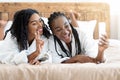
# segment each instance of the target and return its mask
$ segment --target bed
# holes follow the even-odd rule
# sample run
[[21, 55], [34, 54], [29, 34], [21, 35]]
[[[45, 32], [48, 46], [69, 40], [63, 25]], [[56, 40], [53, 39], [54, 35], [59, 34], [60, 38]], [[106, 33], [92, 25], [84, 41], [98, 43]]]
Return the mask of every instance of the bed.
[[[18, 10], [25, 8], [33, 8], [39, 11], [41, 15], [41, 16], [46, 18], [49, 17], [50, 13], [54, 12], [55, 11], [61, 11], [65, 13], [70, 9], [77, 11], [80, 15], [81, 16], [77, 19], [81, 22], [81, 24], [85, 25], [87, 25], [82, 23], [85, 23], [86, 23], [90, 25], [95, 25], [94, 30], [91, 30], [93, 34], [92, 35], [96, 42], [98, 41], [99, 35], [99, 24], [100, 22], [104, 22], [106, 25], [105, 29], [108, 35], [110, 44], [108, 48], [105, 51], [106, 57], [106, 61], [107, 62], [99, 64], [89, 63], [80, 64], [82, 63], [66, 64], [44, 64], [38, 65], [22, 64], [16, 65], [4, 64], [0, 64], [0, 80], [120, 80], [120, 42], [119, 40], [111, 39], [110, 38], [110, 18], [109, 5], [105, 3], [0, 3], [0, 13], [4, 15], [4, 17], [0, 17], [1, 19], [5, 21], [7, 20], [8, 22], [12, 20], [13, 14]], [[0, 27], [0, 28], [4, 28], [0, 32], [3, 33], [5, 32], [3, 31], [5, 27]], [[93, 20], [94, 20], [98, 21], [94, 24], [95, 23], [91, 21]], [[5, 34], [0, 34], [1, 35], [3, 36]]]

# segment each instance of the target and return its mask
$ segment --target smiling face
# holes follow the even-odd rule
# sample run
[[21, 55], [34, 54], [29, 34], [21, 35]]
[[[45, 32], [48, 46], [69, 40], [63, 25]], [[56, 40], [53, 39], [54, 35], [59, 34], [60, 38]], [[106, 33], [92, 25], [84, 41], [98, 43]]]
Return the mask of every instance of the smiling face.
[[35, 33], [39, 32], [41, 36], [43, 33], [43, 23], [39, 15], [35, 13], [30, 17], [28, 25], [29, 39], [30, 37], [33, 38], [35, 37]]
[[71, 42], [71, 35], [72, 31], [69, 23], [67, 19], [65, 18], [67, 17], [61, 16], [57, 17], [57, 18], [53, 20], [51, 28], [54, 35], [56, 35], [59, 39], [64, 41], [66, 44]]

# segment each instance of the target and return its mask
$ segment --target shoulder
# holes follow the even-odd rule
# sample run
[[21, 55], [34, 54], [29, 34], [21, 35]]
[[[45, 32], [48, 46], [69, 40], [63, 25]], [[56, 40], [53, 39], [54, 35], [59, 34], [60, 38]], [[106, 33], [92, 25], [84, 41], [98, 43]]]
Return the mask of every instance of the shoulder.
[[43, 34], [40, 38], [41, 39], [44, 41], [48, 41], [48, 37], [47, 39]]
[[49, 44], [54, 44], [54, 36], [52, 34], [49, 38]]
[[85, 32], [83, 32], [80, 28], [76, 27], [74, 29], [76, 30], [79, 36], [86, 36]]
[[9, 32], [8, 32], [4, 40], [4, 43], [9, 44], [17, 44], [17, 41], [15, 37], [12, 37], [11, 33]]
[[54, 36], [52, 34], [49, 38], [49, 41], [53, 41], [54, 40]]

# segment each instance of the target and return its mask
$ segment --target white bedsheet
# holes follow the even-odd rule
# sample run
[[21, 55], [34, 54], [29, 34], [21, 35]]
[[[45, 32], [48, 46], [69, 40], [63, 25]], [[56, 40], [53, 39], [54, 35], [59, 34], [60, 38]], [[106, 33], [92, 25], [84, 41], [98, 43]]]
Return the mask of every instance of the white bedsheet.
[[120, 80], [120, 41], [116, 40], [110, 40], [110, 45], [108, 49], [107, 48], [105, 52], [107, 59], [108, 60], [104, 63], [98, 64], [91, 63], [87, 63], [81, 64], [82, 63], [66, 64], [48, 64], [34, 65], [24, 64], [16, 65], [12, 65], [0, 64], [0, 80]]

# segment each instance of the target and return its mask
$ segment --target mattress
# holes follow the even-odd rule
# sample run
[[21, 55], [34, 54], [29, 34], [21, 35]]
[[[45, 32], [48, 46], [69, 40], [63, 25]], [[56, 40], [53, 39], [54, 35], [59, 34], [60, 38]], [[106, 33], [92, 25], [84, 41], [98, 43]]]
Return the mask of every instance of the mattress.
[[44, 64], [38, 65], [22, 64], [16, 65], [4, 64], [0, 64], [0, 80], [120, 80], [120, 41], [112, 39], [110, 39], [110, 44], [108, 48], [105, 51], [106, 58], [106, 62], [104, 63], [97, 64], [91, 63], [82, 63], [64, 64]]

